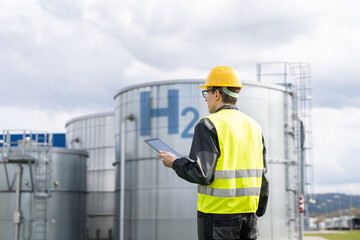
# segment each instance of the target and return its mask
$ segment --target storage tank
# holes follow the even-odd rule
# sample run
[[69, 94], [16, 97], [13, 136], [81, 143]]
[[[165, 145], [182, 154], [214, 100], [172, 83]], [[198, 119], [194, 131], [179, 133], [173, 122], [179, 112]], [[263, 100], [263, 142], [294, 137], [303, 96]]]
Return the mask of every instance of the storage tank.
[[[143, 239], [158, 240], [197, 239], [196, 221], [197, 185], [189, 183], [179, 178], [172, 169], [164, 167], [156, 152], [144, 143], [144, 139], [156, 137], [161, 139], [183, 156], [188, 156], [192, 140], [194, 127], [201, 117], [209, 115], [207, 105], [198, 86], [203, 85], [205, 80], [176, 80], [170, 81], [156, 82], [133, 86], [121, 90], [115, 95], [116, 167], [117, 165], [115, 233], [116, 239], [121, 239], [122, 229], [123, 228], [124, 239]], [[241, 111], [253, 118], [262, 126], [265, 143], [267, 148], [268, 172], [270, 184], [270, 198], [265, 216], [259, 218], [260, 239], [269, 240], [291, 240], [296, 232], [294, 221], [294, 206], [295, 202], [290, 185], [295, 186], [296, 179], [289, 172], [288, 159], [292, 159], [292, 151], [288, 146], [292, 145], [293, 138], [288, 133], [291, 128], [291, 95], [283, 86], [258, 82], [244, 82], [237, 105]], [[121, 171], [121, 156], [125, 161], [125, 169]], [[126, 178], [122, 189], [121, 178]], [[122, 147], [126, 150], [121, 152]]]
[[115, 161], [114, 116], [114, 112], [108, 112], [104, 113], [94, 114], [79, 117], [68, 121], [66, 124], [66, 131], [67, 147], [73, 149], [85, 149], [89, 154], [87, 180], [87, 189], [88, 193], [87, 200], [87, 234], [89, 239], [114, 239], [113, 235], [115, 207], [114, 197], [115, 185], [115, 169], [113, 165]]
[[[13, 155], [4, 155], [4, 150], [0, 156], [0, 239], [9, 240], [17, 239], [38, 240], [49, 240], [66, 239], [73, 240], [86, 239], [85, 225], [86, 221], [86, 163], [88, 155], [85, 151], [75, 150], [71, 150], [63, 148], [51, 148], [49, 158], [44, 160], [45, 154], [41, 148], [25, 151], [26, 157], [17, 157], [22, 155], [23, 148], [19, 147], [13, 147], [11, 151]], [[18, 203], [20, 215], [16, 215]], [[43, 183], [49, 183], [44, 187]], [[19, 188], [18, 197], [16, 191]], [[46, 165], [41, 165], [41, 162]]]

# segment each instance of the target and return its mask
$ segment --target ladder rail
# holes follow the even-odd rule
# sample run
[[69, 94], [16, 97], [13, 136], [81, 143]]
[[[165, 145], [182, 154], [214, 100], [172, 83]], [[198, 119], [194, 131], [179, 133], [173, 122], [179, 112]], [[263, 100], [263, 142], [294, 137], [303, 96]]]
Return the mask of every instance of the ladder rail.
[[38, 156], [37, 161], [35, 165], [36, 176], [35, 191], [34, 195], [35, 199], [35, 213], [34, 226], [35, 240], [42, 240], [47, 239], [49, 225], [48, 210], [48, 201], [51, 196], [50, 190], [51, 168], [50, 160], [51, 162], [52, 134], [48, 138], [47, 134], [44, 134], [44, 142], [40, 149], [43, 151], [37, 151]]

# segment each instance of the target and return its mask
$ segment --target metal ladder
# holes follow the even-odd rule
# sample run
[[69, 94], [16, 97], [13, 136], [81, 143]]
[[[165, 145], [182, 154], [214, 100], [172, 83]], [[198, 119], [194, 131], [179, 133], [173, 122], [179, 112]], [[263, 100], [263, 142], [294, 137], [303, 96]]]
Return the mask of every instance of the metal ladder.
[[35, 214], [34, 215], [34, 224], [33, 228], [34, 240], [46, 240], [47, 238], [47, 230], [48, 226], [47, 215], [47, 198], [40, 198], [35, 196], [34, 207]]
[[312, 102], [311, 69], [309, 64], [305, 63], [291, 63], [291, 71], [296, 87], [294, 95], [294, 101], [297, 107], [296, 111], [297, 117], [297, 125], [295, 133], [297, 141], [297, 153], [299, 156], [299, 188], [298, 199], [302, 200], [306, 210], [303, 213], [298, 215], [300, 220], [299, 224], [300, 234], [309, 227], [309, 217], [308, 204], [315, 204], [313, 185], [313, 164], [312, 151], [313, 147], [312, 138]]
[[[311, 71], [310, 64], [301, 62], [297, 63], [279, 62], [266, 62], [257, 64], [257, 71], [258, 81], [264, 81], [279, 84], [285, 86], [286, 95], [291, 94], [291, 101], [285, 97], [284, 111], [285, 135], [285, 159], [287, 160], [285, 172], [286, 176], [286, 191], [289, 192], [286, 206], [287, 210], [288, 224], [295, 224], [295, 235], [298, 235], [297, 238], [302, 239], [303, 221], [299, 219], [304, 215], [299, 213], [299, 197], [305, 197], [305, 204], [309, 203], [313, 203], [313, 174], [312, 151], [312, 125], [311, 112], [312, 108], [311, 89]], [[304, 141], [301, 139], [302, 133], [300, 129], [304, 130], [306, 136]], [[291, 138], [294, 145], [290, 148], [289, 141]], [[290, 228], [289, 236], [291, 239], [293, 234]], [[304, 128], [299, 128], [302, 123]], [[291, 108], [287, 108], [291, 102]]]
[[51, 158], [51, 141], [52, 143], [51, 135], [48, 141], [47, 136], [45, 133], [44, 138], [44, 144], [37, 149], [37, 159], [35, 163], [35, 169], [34, 167], [35, 177], [34, 202], [34, 212], [33, 216], [34, 224], [34, 240], [46, 240], [48, 231], [49, 224], [48, 219], [48, 201], [51, 196], [50, 190], [51, 174], [50, 162]]

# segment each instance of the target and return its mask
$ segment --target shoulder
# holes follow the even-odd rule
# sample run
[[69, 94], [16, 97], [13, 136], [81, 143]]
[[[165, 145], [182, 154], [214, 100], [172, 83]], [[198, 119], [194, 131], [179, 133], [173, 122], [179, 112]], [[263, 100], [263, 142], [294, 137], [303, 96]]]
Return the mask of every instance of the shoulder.
[[205, 117], [201, 119], [200, 120], [196, 126], [196, 128], [203, 128], [201, 129], [205, 128], [209, 130], [214, 129], [215, 127], [214, 125], [208, 117]]

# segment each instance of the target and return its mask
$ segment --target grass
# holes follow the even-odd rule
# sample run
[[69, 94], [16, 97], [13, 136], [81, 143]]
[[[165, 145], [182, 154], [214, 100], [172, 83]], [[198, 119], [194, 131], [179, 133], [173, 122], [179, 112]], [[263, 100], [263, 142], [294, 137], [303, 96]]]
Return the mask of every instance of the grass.
[[360, 240], [360, 232], [359, 230], [358, 230], [351, 231], [344, 231], [341, 233], [329, 233], [321, 234], [323, 233], [315, 234], [305, 234], [305, 236], [319, 236], [329, 240]]

